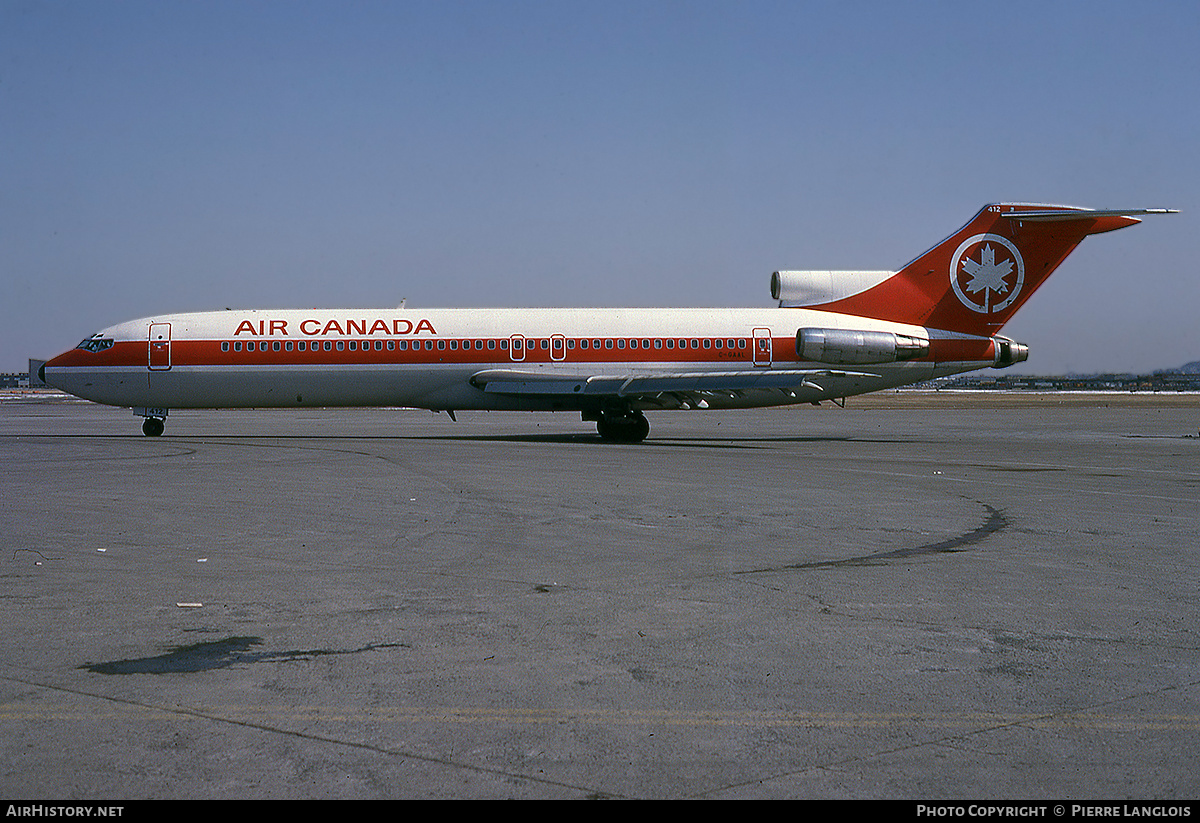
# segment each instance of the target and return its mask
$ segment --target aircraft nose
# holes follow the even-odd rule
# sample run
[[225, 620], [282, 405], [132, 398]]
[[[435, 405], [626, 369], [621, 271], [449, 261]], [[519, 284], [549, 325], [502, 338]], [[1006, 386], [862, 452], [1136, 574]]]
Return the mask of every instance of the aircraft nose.
[[61, 374], [61, 371], [56, 371], [64, 359], [71, 352], [67, 352], [56, 356], [47, 361], [41, 363], [36, 372], [37, 377], [44, 385], [62, 389], [56, 382], [56, 377]]

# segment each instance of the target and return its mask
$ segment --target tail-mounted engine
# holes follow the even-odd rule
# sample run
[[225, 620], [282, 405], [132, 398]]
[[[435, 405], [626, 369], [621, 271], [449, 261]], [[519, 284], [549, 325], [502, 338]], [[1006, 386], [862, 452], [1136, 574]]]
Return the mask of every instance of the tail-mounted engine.
[[930, 343], [926, 338], [889, 332], [815, 328], [805, 328], [797, 330], [796, 341], [796, 350], [801, 359], [824, 363], [843, 365], [856, 365], [895, 362], [923, 357], [929, 353]]
[[1027, 360], [1029, 352], [1026, 344], [1019, 343], [1005, 337], [995, 336], [992, 339], [995, 349], [994, 368], [1004, 368]]
[[781, 307], [802, 307], [832, 302], [868, 290], [896, 274], [890, 271], [825, 271], [777, 271], [771, 275], [771, 294]]

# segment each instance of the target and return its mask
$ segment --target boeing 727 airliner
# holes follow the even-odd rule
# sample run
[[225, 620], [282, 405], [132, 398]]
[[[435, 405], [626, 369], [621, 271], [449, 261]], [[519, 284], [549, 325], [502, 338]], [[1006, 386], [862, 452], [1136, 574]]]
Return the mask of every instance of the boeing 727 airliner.
[[1092, 210], [1077, 207], [1010, 203], [986, 206], [961, 229], [898, 271], [777, 271], [771, 277], [772, 309], [412, 309], [227, 311], [162, 315], [109, 326], [44, 364], [39, 376], [48, 384], [90, 401], [134, 408], [148, 437], [161, 434], [170, 408], [404, 406], [454, 413], [458, 410], [565, 410], [581, 412], [605, 440], [639, 442], [649, 434], [645, 411], [659, 409], [730, 409], [821, 402], [989, 367], [1002, 368], [1027, 359], [1029, 349], [997, 332], [1086, 236], [1138, 224], [1138, 216], [1172, 212], [1166, 209]]

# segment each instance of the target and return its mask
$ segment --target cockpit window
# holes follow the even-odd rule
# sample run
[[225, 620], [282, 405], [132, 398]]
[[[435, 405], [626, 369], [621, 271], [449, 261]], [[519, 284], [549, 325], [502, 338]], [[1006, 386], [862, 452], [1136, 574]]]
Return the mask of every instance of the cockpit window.
[[114, 345], [114, 340], [110, 338], [104, 338], [97, 336], [93, 336], [82, 341], [77, 347], [94, 353], [106, 350]]

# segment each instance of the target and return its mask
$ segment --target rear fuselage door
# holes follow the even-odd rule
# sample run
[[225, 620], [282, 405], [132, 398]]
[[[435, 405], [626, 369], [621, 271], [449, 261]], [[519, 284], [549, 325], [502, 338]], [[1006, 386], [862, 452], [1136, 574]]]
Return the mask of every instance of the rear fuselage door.
[[149, 326], [149, 342], [148, 365], [150, 370], [169, 370], [171, 366], [171, 323], [154, 323]]

